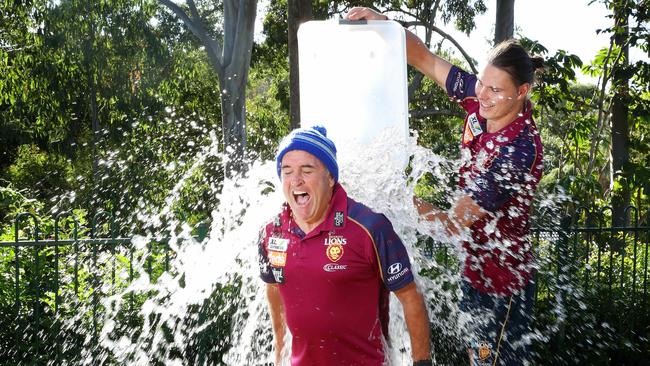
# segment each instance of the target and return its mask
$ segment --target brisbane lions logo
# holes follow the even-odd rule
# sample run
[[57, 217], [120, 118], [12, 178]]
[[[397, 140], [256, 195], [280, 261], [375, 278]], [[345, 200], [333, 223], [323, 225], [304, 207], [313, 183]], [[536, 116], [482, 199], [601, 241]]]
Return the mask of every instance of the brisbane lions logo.
[[332, 243], [327, 246], [326, 250], [326, 254], [329, 259], [333, 262], [336, 262], [343, 256], [344, 252], [344, 247], [339, 243]]

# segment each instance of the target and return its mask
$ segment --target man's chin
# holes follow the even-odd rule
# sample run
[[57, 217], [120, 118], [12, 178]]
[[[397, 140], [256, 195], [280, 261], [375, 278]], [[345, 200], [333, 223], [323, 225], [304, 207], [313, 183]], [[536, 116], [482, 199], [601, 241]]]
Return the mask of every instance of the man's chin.
[[295, 218], [304, 222], [308, 217], [308, 214], [305, 212], [306, 208], [305, 206], [299, 206], [298, 204], [294, 203], [290, 205], [291, 209], [294, 217]]

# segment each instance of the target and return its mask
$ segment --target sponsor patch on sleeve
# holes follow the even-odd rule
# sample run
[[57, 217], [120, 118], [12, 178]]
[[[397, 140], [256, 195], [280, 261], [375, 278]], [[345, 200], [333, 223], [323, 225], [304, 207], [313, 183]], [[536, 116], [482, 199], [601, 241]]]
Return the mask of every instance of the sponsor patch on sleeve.
[[287, 253], [285, 252], [281, 252], [269, 251], [268, 254], [268, 259], [270, 264], [274, 267], [284, 267], [286, 264]]
[[465, 130], [463, 136], [463, 143], [466, 144], [467, 144], [473, 140], [474, 136], [470, 129], [469, 122], [465, 125]]
[[473, 135], [473, 136], [477, 136], [481, 134], [483, 132], [480, 123], [476, 114], [477, 113], [472, 113], [468, 118], [468, 124]]
[[281, 268], [272, 268], [271, 270], [273, 274], [275, 281], [275, 282], [280, 284], [284, 283], [285, 279], [284, 278], [284, 268], [280, 267]]
[[286, 252], [288, 247], [289, 241], [289, 239], [273, 237], [272, 236], [269, 240], [268, 245], [268, 250], [273, 251], [282, 252]]
[[410, 271], [408, 267], [405, 267], [402, 263], [396, 262], [395, 262], [388, 267], [387, 272], [388, 277], [386, 278], [386, 282], [390, 283], [398, 281], [398, 280], [406, 275]]

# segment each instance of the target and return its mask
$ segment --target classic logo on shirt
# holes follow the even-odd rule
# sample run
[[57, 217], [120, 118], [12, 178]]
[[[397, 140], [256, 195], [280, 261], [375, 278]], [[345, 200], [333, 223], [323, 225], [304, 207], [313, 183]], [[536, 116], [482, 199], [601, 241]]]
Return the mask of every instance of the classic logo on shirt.
[[270, 237], [268, 245], [268, 249], [272, 251], [286, 252], [288, 247], [289, 239], [284, 238]]
[[347, 265], [343, 264], [328, 263], [323, 266], [323, 270], [324, 270], [327, 272], [334, 272], [342, 270], [347, 270]]
[[287, 253], [285, 252], [279, 252], [269, 251], [268, 256], [269, 262], [272, 266], [277, 267], [283, 267], [286, 265], [286, 261]]
[[339, 243], [332, 243], [327, 246], [326, 251], [326, 256], [333, 262], [337, 262], [342, 257], [344, 253], [344, 249], [342, 245]]

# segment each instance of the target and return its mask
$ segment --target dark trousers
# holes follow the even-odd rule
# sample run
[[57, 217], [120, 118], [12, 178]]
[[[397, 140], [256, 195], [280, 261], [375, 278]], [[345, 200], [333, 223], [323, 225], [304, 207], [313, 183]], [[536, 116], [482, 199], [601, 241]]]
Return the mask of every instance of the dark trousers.
[[526, 336], [531, 330], [535, 288], [535, 284], [531, 281], [521, 290], [510, 296], [502, 296], [482, 293], [471, 287], [467, 282], [463, 280], [463, 298], [460, 305], [461, 310], [470, 317], [468, 324], [469, 346], [474, 355], [472, 366], [489, 366], [500, 365], [504, 366], [523, 365], [530, 359], [530, 343]]

